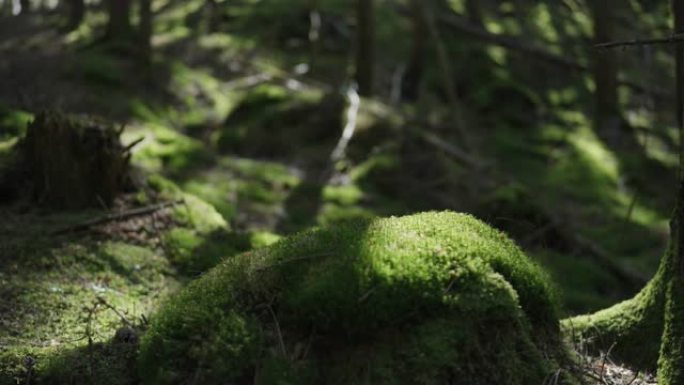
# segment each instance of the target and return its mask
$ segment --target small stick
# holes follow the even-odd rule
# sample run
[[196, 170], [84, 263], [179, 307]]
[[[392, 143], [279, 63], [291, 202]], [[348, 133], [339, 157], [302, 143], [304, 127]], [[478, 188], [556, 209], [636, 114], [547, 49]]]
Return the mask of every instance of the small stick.
[[666, 37], [647, 39], [636, 39], [624, 41], [614, 41], [602, 43], [594, 45], [594, 48], [601, 49], [605, 49], [621, 47], [638, 46], [652, 45], [665, 44], [680, 43], [684, 42], [684, 34], [673, 34], [672, 36]]
[[277, 334], [281, 351], [283, 357], [288, 358], [288, 356], [283, 337], [278, 319], [270, 304], [268, 304], [267, 307], [272, 317], [275, 324]]
[[140, 144], [141, 142], [145, 140], [145, 137], [143, 136], [135, 140], [131, 143], [129, 144], [125, 147], [124, 148], [122, 152], [128, 152], [133, 149], [136, 145]]
[[148, 215], [164, 209], [185, 203], [185, 200], [176, 200], [178, 201], [165, 202], [157, 204], [125, 211], [118, 213], [112, 213], [71, 226], [56, 230], [51, 233], [51, 235], [62, 235], [68, 233], [87, 230], [95, 226], [111, 222], [120, 221], [140, 216]]
[[111, 310], [116, 314], [125, 325], [129, 327], [134, 328], [134, 324], [130, 321], [119, 311], [104, 298], [100, 296], [97, 297], [97, 302], [102, 305]]

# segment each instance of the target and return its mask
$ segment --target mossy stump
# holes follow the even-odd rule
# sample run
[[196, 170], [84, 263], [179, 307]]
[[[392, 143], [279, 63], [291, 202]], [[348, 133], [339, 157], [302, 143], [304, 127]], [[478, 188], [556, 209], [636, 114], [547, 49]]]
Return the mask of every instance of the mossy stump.
[[130, 156], [127, 150], [120, 142], [120, 132], [112, 126], [91, 120], [76, 119], [57, 112], [41, 112], [28, 127], [27, 133], [20, 146], [26, 168], [32, 184], [32, 195], [39, 203], [57, 209], [77, 209], [94, 206], [109, 206], [125, 188], [128, 181]]
[[558, 372], [558, 364], [565, 357], [561, 346], [555, 296], [545, 274], [506, 236], [470, 216], [446, 212], [344, 223], [335, 227], [314, 229], [285, 239], [269, 247], [230, 258], [168, 300], [155, 315], [142, 341], [139, 362], [140, 374], [145, 384], [398, 384], [540, 384]]

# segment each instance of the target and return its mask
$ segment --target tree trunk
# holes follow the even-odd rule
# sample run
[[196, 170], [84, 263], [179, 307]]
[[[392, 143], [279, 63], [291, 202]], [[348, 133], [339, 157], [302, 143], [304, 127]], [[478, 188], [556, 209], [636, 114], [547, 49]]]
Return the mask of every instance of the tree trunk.
[[419, 96], [420, 85], [425, 66], [427, 33], [428, 33], [426, 24], [425, 13], [423, 7], [423, 0], [411, 0], [412, 41], [411, 54], [408, 66], [402, 82], [401, 98], [405, 101], [412, 102], [416, 101]]
[[466, 0], [465, 6], [466, 10], [467, 16], [470, 22], [478, 26], [483, 26], [483, 15], [479, 3], [481, 2], [478, 0]]
[[152, 49], [151, 42], [153, 31], [152, 0], [139, 0], [140, 10], [139, 39], [141, 58], [144, 63], [148, 68], [151, 63]]
[[106, 39], [111, 40], [120, 41], [129, 39], [132, 31], [130, 16], [131, 10], [131, 0], [108, 0], [107, 2], [109, 19], [106, 29]]
[[5, 1], [0, 4], [0, 17], [3, 17], [8, 15], [12, 15], [12, 10], [13, 4], [12, 6], [12, 1]]
[[[684, 148], [680, 147], [680, 179], [675, 208], [670, 221], [670, 235], [669, 246], [661, 261], [658, 271], [655, 276], [640, 293], [631, 299], [591, 315], [577, 317], [564, 322], [565, 326], [576, 339], [589, 343], [590, 348], [606, 351], [612, 345], [612, 354], [618, 359], [639, 369], [658, 370], [659, 385], [684, 385], [684, 230], [684, 166]], [[684, 130], [684, 47], [677, 44], [676, 55], [677, 119], [681, 136]], [[684, 33], [684, 2], [677, 0], [672, 1], [675, 20], [675, 33]]]
[[26, 136], [21, 143], [20, 151], [32, 185], [33, 197], [41, 204], [58, 209], [78, 209], [86, 207], [98, 207], [111, 205], [116, 197], [130, 186], [129, 163], [130, 153], [120, 142], [119, 136], [120, 132], [112, 127], [95, 121], [78, 120], [55, 112], [44, 112], [37, 115], [34, 121], [29, 125]]
[[359, 87], [359, 94], [363, 96], [371, 96], [373, 93], [375, 53], [375, 37], [374, 4], [373, 0], [357, 0], [356, 64], [355, 69], [355, 79]]
[[[609, 144], [619, 146], [622, 134], [621, 129], [621, 115], [619, 106], [618, 85], [618, 75], [617, 58], [615, 50], [603, 50], [593, 49], [593, 73], [595, 85], [595, 128], [599, 136]], [[612, 0], [590, 0], [593, 15], [594, 35], [595, 44], [610, 41], [614, 38], [613, 28], [614, 24], [613, 15], [614, 5]]]
[[84, 18], [85, 14], [85, 5], [84, 0], [69, 0], [67, 4], [68, 8], [68, 21], [66, 29], [68, 31], [72, 31], [77, 29], [81, 24]]
[[20, 0], [20, 5], [21, 9], [20, 10], [20, 14], [26, 14], [30, 13], [31, 9], [31, 4], [30, 0]]
[[[677, 197], [677, 207], [673, 216], [673, 222], [671, 239], [672, 249], [668, 268], [669, 276], [666, 296], [664, 326], [661, 349], [658, 363], [659, 383], [663, 385], [679, 385], [684, 384], [684, 233], [682, 229], [684, 225], [684, 150], [681, 146], [684, 141], [684, 82], [684, 47], [678, 43], [675, 47], [675, 59], [677, 107], [676, 109], [678, 126], [680, 138], [680, 187]], [[684, 32], [684, 2], [677, 0], [672, 0], [672, 10], [674, 17], [675, 34]]]

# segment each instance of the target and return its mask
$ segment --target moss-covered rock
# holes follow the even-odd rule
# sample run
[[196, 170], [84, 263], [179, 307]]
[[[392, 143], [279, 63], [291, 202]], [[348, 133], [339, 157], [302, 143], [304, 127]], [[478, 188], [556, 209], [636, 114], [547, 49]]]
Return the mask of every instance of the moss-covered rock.
[[146, 384], [196, 383], [327, 384], [435, 384], [452, 383], [485, 384], [521, 384], [542, 383], [546, 375], [552, 372], [561, 353], [555, 295], [544, 274], [506, 236], [470, 216], [445, 212], [346, 223], [332, 228], [312, 229], [281, 241], [272, 246], [228, 259], [166, 302], [154, 318], [142, 342], [138, 367]]

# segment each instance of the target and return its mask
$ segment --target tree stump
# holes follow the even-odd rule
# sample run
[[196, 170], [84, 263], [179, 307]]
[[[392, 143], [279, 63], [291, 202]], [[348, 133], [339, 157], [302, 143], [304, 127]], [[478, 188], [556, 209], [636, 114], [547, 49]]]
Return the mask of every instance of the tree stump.
[[30, 125], [20, 148], [32, 187], [33, 198], [40, 204], [57, 209], [77, 209], [94, 206], [110, 206], [114, 200], [129, 185], [129, 151], [120, 142], [120, 131], [111, 126], [94, 120], [76, 119], [54, 111], [41, 112]]

